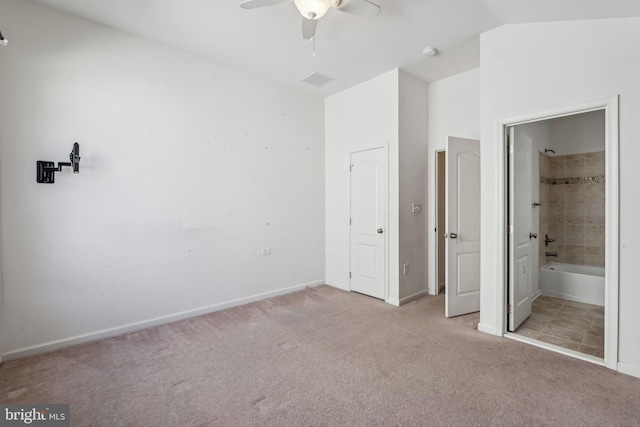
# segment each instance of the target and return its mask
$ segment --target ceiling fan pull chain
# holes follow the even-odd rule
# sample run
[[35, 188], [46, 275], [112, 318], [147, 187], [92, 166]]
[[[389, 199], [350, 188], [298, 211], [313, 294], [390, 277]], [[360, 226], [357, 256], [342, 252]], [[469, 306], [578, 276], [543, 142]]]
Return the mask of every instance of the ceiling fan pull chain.
[[314, 59], [316, 56], [316, 49], [315, 36], [311, 38], [311, 40], [313, 48], [313, 52], [312, 55]]

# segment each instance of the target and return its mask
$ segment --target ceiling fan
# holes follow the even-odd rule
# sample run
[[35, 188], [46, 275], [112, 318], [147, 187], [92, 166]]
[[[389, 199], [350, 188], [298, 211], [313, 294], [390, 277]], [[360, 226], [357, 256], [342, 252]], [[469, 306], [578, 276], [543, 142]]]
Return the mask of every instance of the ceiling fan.
[[303, 38], [310, 39], [315, 36], [317, 21], [326, 14], [329, 9], [335, 9], [344, 12], [366, 17], [375, 17], [380, 13], [381, 7], [367, 0], [249, 0], [239, 4], [242, 9], [252, 9], [286, 3], [293, 1], [296, 7], [303, 17], [302, 22], [302, 30]]

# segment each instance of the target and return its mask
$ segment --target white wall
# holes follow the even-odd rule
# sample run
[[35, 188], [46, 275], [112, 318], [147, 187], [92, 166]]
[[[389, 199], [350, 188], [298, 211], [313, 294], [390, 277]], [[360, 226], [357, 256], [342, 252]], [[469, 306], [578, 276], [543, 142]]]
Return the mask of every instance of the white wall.
[[[0, 51], [0, 124], [2, 228], [4, 298], [0, 313], [0, 354], [7, 358], [61, 345], [74, 337], [80, 340], [120, 331], [119, 327], [137, 328], [158, 317], [168, 320], [322, 282], [324, 278], [324, 198], [323, 101], [196, 56], [167, 48], [30, 2], [1, 0], [2, 30], [11, 43]], [[79, 176], [66, 171], [56, 174], [55, 185], [35, 183], [36, 160], [66, 161], [74, 141], [79, 141], [82, 159]], [[271, 247], [271, 256], [261, 256], [261, 248]]]
[[[400, 289], [400, 304], [427, 293], [427, 210], [428, 130], [428, 87], [426, 83], [401, 70], [399, 77], [399, 174], [400, 190], [399, 199], [400, 245], [399, 253], [400, 259], [399, 279]], [[421, 203], [423, 210], [418, 213], [412, 213], [412, 203]], [[404, 264], [408, 264], [408, 274], [404, 274]]]
[[387, 145], [389, 152], [389, 229], [387, 235], [389, 242], [389, 299], [399, 300], [398, 280], [399, 238], [399, 227], [398, 210], [391, 207], [398, 206], [399, 189], [398, 174], [398, 143], [399, 133], [398, 98], [399, 70], [396, 69], [346, 90], [325, 98], [325, 145], [326, 233], [326, 283], [346, 290], [350, 290], [349, 273], [350, 250], [349, 244], [350, 190], [349, 160], [351, 151]]
[[635, 265], [640, 257], [640, 228], [636, 219], [640, 214], [640, 202], [635, 187], [640, 177], [636, 159], [640, 157], [640, 146], [636, 143], [640, 135], [640, 122], [636, 119], [640, 106], [640, 94], [637, 77], [640, 73], [640, 57], [628, 53], [640, 51], [640, 18], [610, 20], [514, 25], [502, 27], [481, 35], [482, 146], [482, 272], [481, 313], [479, 329], [501, 335], [502, 309], [496, 304], [504, 290], [504, 278], [500, 267], [503, 254], [500, 228], [501, 219], [499, 176], [503, 173], [499, 164], [498, 121], [561, 108], [598, 99], [620, 95], [619, 116], [620, 165], [619, 170], [620, 189], [619, 280], [619, 369], [640, 377], [640, 312], [637, 307], [640, 300], [640, 286]]
[[565, 155], [604, 151], [605, 129], [604, 113], [601, 109], [581, 114], [572, 115], [550, 120], [551, 134], [551, 143], [556, 153], [553, 155]]
[[[428, 232], [431, 236], [428, 240], [428, 281], [430, 294], [437, 294], [437, 271], [435, 263], [435, 255], [437, 241], [436, 234], [436, 175], [436, 151], [446, 149], [447, 139], [450, 136], [472, 139], [480, 139], [480, 69], [475, 69], [430, 84], [428, 98], [428, 192], [429, 196], [428, 205]], [[440, 229], [437, 234], [444, 233]]]
[[[329, 97], [325, 99], [326, 219], [326, 283], [346, 290], [350, 289], [349, 274], [349, 238], [350, 192], [349, 157], [351, 152], [376, 147], [387, 146], [389, 155], [389, 202], [387, 239], [389, 252], [388, 263], [388, 292], [387, 302], [398, 305], [426, 292], [424, 261], [426, 257], [425, 213], [411, 214], [411, 204], [426, 201], [426, 188], [425, 183], [427, 135], [427, 85], [404, 71], [396, 69], [368, 81]], [[409, 263], [409, 274], [403, 275], [403, 263]]]

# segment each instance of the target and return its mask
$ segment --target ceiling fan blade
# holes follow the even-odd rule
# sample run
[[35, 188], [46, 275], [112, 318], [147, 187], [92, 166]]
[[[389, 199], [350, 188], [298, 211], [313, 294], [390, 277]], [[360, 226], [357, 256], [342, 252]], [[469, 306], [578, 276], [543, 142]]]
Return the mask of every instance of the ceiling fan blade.
[[345, 0], [344, 5], [340, 5], [337, 9], [344, 12], [369, 18], [378, 16], [381, 10], [380, 6], [377, 5], [366, 0]]
[[303, 17], [302, 20], [302, 30], [303, 38], [306, 39], [310, 39], [315, 36], [315, 34], [317, 26], [317, 20], [311, 20]]
[[251, 9], [269, 6], [275, 5], [277, 4], [289, 2], [291, 0], [249, 0], [240, 4], [240, 7], [244, 9]]

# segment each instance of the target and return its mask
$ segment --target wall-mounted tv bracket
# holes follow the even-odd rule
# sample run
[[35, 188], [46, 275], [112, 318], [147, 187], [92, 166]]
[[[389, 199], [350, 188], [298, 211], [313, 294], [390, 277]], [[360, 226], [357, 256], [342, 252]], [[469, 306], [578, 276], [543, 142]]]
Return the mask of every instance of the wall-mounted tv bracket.
[[59, 162], [57, 167], [55, 163], [50, 161], [37, 161], [37, 183], [48, 183], [53, 184], [55, 181], [54, 175], [56, 171], [61, 171], [64, 166], [72, 167], [74, 173], [79, 173], [79, 164], [80, 160], [79, 151], [79, 145], [77, 142], [73, 144], [73, 149], [69, 156], [70, 162]]

